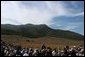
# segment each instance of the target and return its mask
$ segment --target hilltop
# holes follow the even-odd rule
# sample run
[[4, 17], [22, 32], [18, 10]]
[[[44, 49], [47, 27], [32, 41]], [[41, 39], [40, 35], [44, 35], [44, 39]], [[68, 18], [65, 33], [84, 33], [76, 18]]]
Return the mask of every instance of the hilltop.
[[80, 34], [70, 31], [62, 30], [57, 29], [53, 29], [48, 26], [44, 24], [36, 25], [31, 24], [19, 25], [3, 24], [1, 24], [1, 34], [12, 35], [18, 35], [26, 37], [33, 38], [45, 37], [49, 36], [50, 37], [62, 38], [75, 39], [81, 39], [79, 40], [84, 39], [84, 36]]

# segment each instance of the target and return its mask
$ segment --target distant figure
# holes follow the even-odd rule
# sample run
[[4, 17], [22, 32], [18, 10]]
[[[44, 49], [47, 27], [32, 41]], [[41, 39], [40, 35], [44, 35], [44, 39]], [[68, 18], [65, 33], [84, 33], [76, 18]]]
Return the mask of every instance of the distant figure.
[[74, 48], [71, 53], [71, 56], [76, 56], [76, 50]]
[[68, 56], [69, 54], [69, 46], [65, 46], [67, 47], [64, 47], [64, 56]]
[[32, 48], [29, 48], [29, 56], [32, 56], [33, 50]]
[[45, 56], [46, 50], [47, 49], [41, 49], [40, 52], [40, 56]]
[[33, 53], [33, 56], [39, 56], [39, 52], [38, 49], [35, 49]]
[[52, 49], [49, 47], [47, 47], [47, 50], [45, 56], [52, 56]]
[[78, 51], [76, 47], [77, 46], [73, 46], [73, 47], [69, 49], [69, 52], [70, 56], [76, 56], [77, 53], [78, 55], [77, 51]]
[[52, 56], [57, 56], [57, 52], [55, 48], [52, 52]]
[[44, 43], [43, 43], [41, 47], [41, 49], [46, 49], [46, 47]]
[[23, 56], [29, 56], [28, 52], [26, 50], [25, 53], [24, 52]]

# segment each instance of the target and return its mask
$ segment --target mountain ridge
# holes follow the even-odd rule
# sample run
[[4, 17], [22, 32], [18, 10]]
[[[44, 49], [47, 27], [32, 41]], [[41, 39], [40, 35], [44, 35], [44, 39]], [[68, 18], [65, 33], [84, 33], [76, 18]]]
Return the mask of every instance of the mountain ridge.
[[27, 37], [33, 38], [42, 37], [48, 36], [53, 37], [63, 38], [76, 39], [84, 39], [84, 36], [80, 34], [70, 31], [66, 30], [54, 29], [51, 28], [45, 24], [36, 25], [32, 24], [16, 25], [6, 24], [1, 24], [1, 34], [15, 35], [21, 35]]

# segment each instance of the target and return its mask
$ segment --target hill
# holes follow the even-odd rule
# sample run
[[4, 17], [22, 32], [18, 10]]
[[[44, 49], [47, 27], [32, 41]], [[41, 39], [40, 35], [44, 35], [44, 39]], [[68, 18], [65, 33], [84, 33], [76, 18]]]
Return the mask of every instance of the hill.
[[34, 38], [45, 37], [47, 36], [52, 37], [62, 38], [75, 39], [83, 40], [84, 38], [84, 36], [80, 34], [70, 31], [61, 30], [57, 29], [53, 29], [44, 24], [38, 25], [29, 24], [21, 25], [17, 25], [5, 24], [1, 24], [1, 34], [12, 35], [18, 35], [26, 37]]

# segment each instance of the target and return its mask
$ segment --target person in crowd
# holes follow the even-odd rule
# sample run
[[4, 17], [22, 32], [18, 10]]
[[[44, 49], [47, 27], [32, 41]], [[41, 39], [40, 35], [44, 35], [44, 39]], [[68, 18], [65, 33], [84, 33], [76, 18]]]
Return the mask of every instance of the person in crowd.
[[46, 52], [45, 56], [52, 56], [52, 49], [49, 47], [48, 46]]
[[33, 56], [39, 56], [39, 52], [38, 49], [34, 49]]
[[29, 55], [27, 51], [25, 51], [23, 55], [24, 56], [29, 56]]
[[56, 49], [53, 49], [52, 54], [52, 56], [57, 56], [57, 52]]
[[31, 56], [32, 56], [33, 53], [33, 49], [31, 48], [30, 47], [28, 52], [30, 57]]
[[64, 47], [64, 56], [68, 56], [69, 54], [69, 46], [65, 46], [67, 47]]
[[84, 56], [84, 48], [79, 46], [80, 47], [74, 46], [73, 47], [65, 46], [62, 50], [60, 49], [55, 49], [57, 48], [53, 49], [49, 47], [47, 47], [43, 44], [40, 49], [38, 48], [23, 48], [19, 45], [12, 44], [6, 43], [2, 40], [1, 43], [1, 56]]

